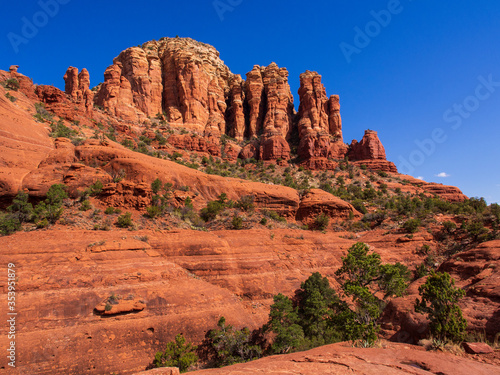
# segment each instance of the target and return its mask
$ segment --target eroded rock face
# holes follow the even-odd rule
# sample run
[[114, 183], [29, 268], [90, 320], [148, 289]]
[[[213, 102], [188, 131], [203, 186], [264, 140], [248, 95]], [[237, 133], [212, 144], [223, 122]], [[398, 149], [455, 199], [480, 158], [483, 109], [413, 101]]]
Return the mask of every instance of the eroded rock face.
[[88, 72], [85, 68], [78, 74], [78, 68], [73, 67], [69, 67], [66, 73], [63, 77], [65, 81], [65, 91], [70, 97], [74, 103], [81, 104], [85, 106], [87, 112], [91, 112], [93, 108], [93, 104], [94, 94], [90, 89], [90, 77]]
[[[500, 239], [479, 244], [476, 248], [457, 254], [438, 268], [437, 272], [448, 272], [455, 281], [456, 286], [463, 289], [468, 293], [460, 300], [459, 305], [468, 323], [468, 330], [482, 332], [488, 337], [493, 338], [500, 330], [500, 319], [498, 312], [500, 305], [500, 274], [499, 270], [500, 258]], [[413, 307], [415, 299], [419, 297], [418, 288], [425, 280], [421, 278], [410, 284], [407, 297], [393, 299], [389, 304], [382, 318], [383, 321], [391, 321], [395, 332], [391, 339], [398, 341], [404, 341], [410, 343], [415, 343], [427, 335], [427, 322], [426, 315], [415, 313]]]
[[340, 114], [340, 110], [339, 97], [335, 94], [328, 99], [325, 88], [321, 82], [321, 76], [316, 72], [307, 71], [300, 75], [300, 86], [299, 90], [300, 102], [298, 117], [298, 127], [300, 142], [298, 152], [300, 158], [307, 161], [312, 158], [339, 159], [344, 157], [345, 153], [345, 147], [342, 141], [342, 126]]
[[379, 139], [376, 131], [370, 130], [366, 130], [364, 135], [362, 139], [359, 143], [355, 140], [352, 141], [350, 150], [348, 155], [350, 160], [354, 161], [363, 160], [386, 160], [386, 155], [385, 150], [382, 144]]
[[333, 219], [343, 219], [341, 220], [359, 218], [363, 216], [349, 203], [331, 194], [319, 189], [311, 189], [306, 195], [302, 197], [298, 211], [296, 216], [297, 220], [308, 222], [313, 221], [319, 214], [324, 214]]
[[230, 125], [229, 131], [229, 135], [236, 139], [236, 140], [241, 141], [244, 139], [246, 126], [245, 125], [245, 120], [244, 107], [245, 97], [244, 82], [240, 75], [235, 75], [232, 79], [230, 83], [230, 105], [228, 109], [228, 122]]
[[255, 66], [247, 75], [247, 79], [245, 86], [247, 98], [248, 116], [248, 122], [247, 137], [250, 138], [256, 137], [262, 134], [261, 141], [261, 149], [259, 155], [261, 159], [266, 160], [289, 159], [290, 148], [287, 141], [292, 131], [294, 111], [293, 104], [293, 99], [288, 82], [288, 71], [284, 68], [279, 68], [276, 63], [272, 63], [267, 67]]
[[337, 343], [302, 352], [276, 356], [272, 356], [249, 362], [216, 369], [210, 369], [192, 372], [192, 374], [215, 375], [264, 374], [272, 375], [291, 374], [313, 375], [324, 374], [334, 374], [345, 375], [349, 374], [392, 375], [423, 374], [428, 373], [446, 375], [486, 375], [499, 372], [497, 366], [457, 356], [453, 356], [448, 353], [428, 352], [416, 346], [392, 343], [384, 343], [382, 348], [355, 348], [346, 343]]

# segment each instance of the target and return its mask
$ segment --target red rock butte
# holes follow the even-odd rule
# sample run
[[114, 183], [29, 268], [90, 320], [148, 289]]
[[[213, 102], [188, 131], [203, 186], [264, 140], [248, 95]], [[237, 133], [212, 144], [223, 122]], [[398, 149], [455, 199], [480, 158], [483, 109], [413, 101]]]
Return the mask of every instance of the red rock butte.
[[[376, 133], [367, 133], [360, 143], [354, 142], [350, 147], [343, 143], [339, 96], [334, 94], [328, 98], [319, 73], [307, 71], [300, 75], [299, 110], [296, 114], [288, 80], [288, 70], [273, 63], [266, 67], [256, 66], [246, 74], [246, 81], [239, 75], [233, 74], [220, 58], [219, 53], [214, 47], [188, 38], [163, 38], [158, 41], [150, 41], [139, 47], [131, 47], [120, 53], [104, 73], [104, 82], [94, 89], [96, 97], [89, 88], [89, 74], [84, 68], [79, 74], [76, 68], [70, 67], [65, 75], [66, 91], [73, 101], [84, 106], [88, 112], [92, 110], [92, 102], [118, 118], [133, 122], [142, 122], [153, 116], [163, 116], [171, 126], [186, 129], [203, 137], [204, 145], [193, 144], [184, 137], [174, 137], [173, 141], [179, 147], [194, 151], [207, 151], [216, 156], [220, 156], [219, 137], [226, 134], [238, 141], [251, 141], [247, 146], [233, 150], [236, 156], [261, 160], [287, 162], [291, 157], [291, 147], [296, 144], [296, 152], [305, 165], [312, 169], [333, 169], [336, 164], [332, 161], [342, 159], [348, 155], [351, 161], [367, 161], [367, 165], [376, 169], [395, 172], [396, 168], [393, 163], [386, 161], [384, 149]], [[64, 98], [53, 99], [54, 95], [40, 92], [48, 103]]]
[[[243, 77], [230, 72], [214, 47], [186, 38], [164, 38], [122, 51], [104, 73], [104, 82], [91, 89], [89, 71], [70, 66], [64, 75], [65, 91], [49, 85], [36, 85], [13, 65], [9, 71], [0, 71], [0, 202], [2, 218], [18, 191], [26, 191], [33, 206], [46, 198], [51, 185], [64, 183], [67, 194], [61, 219], [47, 227], [28, 220], [18, 232], [0, 237], [0, 264], [16, 264], [17, 288], [17, 373], [38, 375], [131, 374], [145, 370], [159, 351], [181, 331], [188, 340], [199, 344], [222, 315], [237, 328], [257, 329], [266, 323], [274, 294], [291, 295], [312, 272], [322, 272], [338, 290], [336, 272], [349, 248], [358, 241], [366, 242], [386, 262], [401, 262], [413, 271], [439, 258], [438, 270], [447, 270], [468, 293], [461, 305], [471, 328], [493, 337], [499, 330], [500, 289], [500, 240], [487, 237], [484, 243], [469, 240], [465, 230], [469, 214], [431, 211], [423, 225], [410, 235], [402, 229], [403, 209], [414, 204], [423, 210], [427, 197], [445, 207], [470, 201], [457, 187], [435, 184], [398, 174], [395, 165], [386, 159], [386, 152], [375, 130], [366, 130], [361, 140], [344, 143], [339, 95], [327, 95], [319, 73], [307, 71], [300, 75], [299, 104], [296, 112], [287, 69], [272, 63], [266, 67], [256, 65]], [[389, 301], [382, 317], [381, 338], [396, 340], [405, 332], [404, 344], [388, 344], [383, 348], [359, 350], [340, 344], [244, 364], [222, 370], [204, 370], [200, 373], [325, 373], [331, 369], [344, 373], [423, 373], [424, 369], [450, 375], [456, 362], [470, 373], [493, 373], [490, 365], [441, 353], [428, 354], [420, 347], [408, 347], [422, 338], [427, 319], [411, 310], [423, 278], [411, 283], [407, 296]], [[252, 198], [252, 211], [233, 205], [212, 221], [198, 225], [186, 213], [196, 214], [223, 195], [233, 203]], [[156, 197], [152, 184], [157, 179], [170, 184], [169, 205], [159, 218], [145, 218]], [[117, 226], [118, 210], [130, 213], [135, 225], [127, 229]], [[443, 222], [451, 221], [463, 227], [443, 233]], [[103, 187], [93, 196], [86, 190], [99, 180]], [[231, 220], [239, 214], [246, 226], [237, 230]], [[319, 216], [327, 221], [322, 232], [314, 227]], [[0, 299], [6, 301], [8, 289], [3, 283]], [[0, 348], [10, 345], [5, 335], [0, 337]], [[4, 360], [0, 364], [0, 374], [9, 373]], [[485, 349], [478, 345], [469, 345], [471, 352]], [[174, 369], [155, 372], [177, 374]], [[15, 90], [7, 87], [17, 81]], [[93, 208], [85, 210], [84, 201]]]

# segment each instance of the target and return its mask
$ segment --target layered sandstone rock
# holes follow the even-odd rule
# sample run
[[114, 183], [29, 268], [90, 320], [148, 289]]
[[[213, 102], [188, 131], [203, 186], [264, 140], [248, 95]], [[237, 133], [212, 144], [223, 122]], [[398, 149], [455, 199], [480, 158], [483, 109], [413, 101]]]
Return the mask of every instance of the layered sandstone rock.
[[319, 214], [324, 214], [336, 220], [340, 219], [344, 220], [349, 219], [359, 218], [363, 215], [357, 211], [351, 204], [329, 193], [319, 189], [311, 189], [302, 197], [296, 217], [299, 220], [308, 222], [312, 222]]
[[312, 158], [322, 158], [326, 159], [331, 158], [339, 159], [344, 157], [346, 149], [342, 141], [342, 126], [340, 114], [339, 96], [333, 95], [328, 99], [325, 88], [321, 82], [321, 76], [316, 72], [307, 71], [300, 75], [300, 86], [299, 90], [300, 102], [298, 117], [298, 128], [300, 140], [298, 151], [299, 156], [303, 159], [307, 161]]
[[365, 130], [364, 136], [360, 142], [353, 140], [348, 153], [349, 160], [358, 162], [357, 165], [364, 165], [370, 169], [397, 173], [397, 169], [393, 162], [386, 161], [386, 155], [385, 150], [378, 136], [376, 131], [370, 130]]
[[[249, 362], [216, 369], [194, 371], [192, 375], [226, 375], [265, 374], [270, 375], [293, 374], [311, 375], [328, 374], [345, 375], [349, 374], [392, 375], [421, 375], [425, 374], [456, 375], [487, 375], [498, 373], [498, 366], [440, 352], [428, 352], [419, 347], [410, 345], [389, 343], [383, 343], [382, 347], [372, 348], [356, 348], [346, 343], [337, 343], [302, 352], [276, 356], [272, 356]], [[149, 375], [147, 372], [140, 375]]]
[[468, 199], [468, 197], [462, 193], [462, 192], [459, 188], [452, 186], [445, 185], [436, 183], [425, 183], [421, 185], [425, 191], [430, 193], [450, 202], [462, 202]]
[[245, 97], [244, 82], [240, 75], [234, 75], [230, 82], [230, 105], [228, 108], [228, 113], [229, 135], [239, 141], [244, 140], [246, 127], [244, 109]]
[[362, 160], [386, 160], [386, 155], [385, 150], [382, 144], [379, 139], [376, 131], [370, 130], [366, 130], [362, 139], [359, 143], [354, 139], [351, 144], [348, 156], [349, 156], [349, 160], [355, 161]]
[[49, 137], [46, 125], [36, 122], [31, 114], [22, 110], [5, 97], [5, 89], [0, 86], [0, 152], [1, 156], [0, 163], [0, 194], [4, 199], [15, 196], [22, 187], [22, 181], [25, 175], [38, 166], [47, 156], [54, 147], [53, 140]]
[[82, 104], [86, 109], [87, 112], [91, 112], [93, 108], [93, 104], [94, 94], [90, 89], [90, 77], [88, 72], [85, 68], [78, 74], [78, 68], [73, 67], [69, 67], [66, 73], [63, 77], [65, 81], [65, 92], [71, 97], [72, 101], [78, 104]]
[[179, 149], [182, 149], [204, 153], [208, 153], [214, 156], [221, 156], [220, 142], [219, 138], [214, 136], [201, 137], [194, 134], [172, 134], [168, 139], [169, 144]]
[[[488, 337], [493, 338], [500, 330], [500, 318], [498, 314], [500, 307], [500, 239], [479, 244], [476, 248], [458, 254], [440, 266], [436, 271], [443, 272], [448, 272], [456, 282], [456, 286], [466, 290], [466, 296], [460, 300], [459, 305], [468, 323], [468, 330], [484, 333]], [[413, 307], [415, 299], [419, 296], [418, 287], [426, 280], [422, 278], [412, 283], [408, 289], [408, 296], [391, 300], [381, 320], [391, 323], [395, 332], [391, 339], [412, 343], [416, 343], [420, 339], [425, 337], [428, 333], [427, 319], [424, 315], [415, 313]]]
[[248, 110], [248, 122], [249, 124], [247, 134], [248, 138], [252, 138], [261, 135], [261, 142], [260, 146], [259, 157], [264, 160], [276, 160], [278, 159], [289, 160], [290, 148], [287, 140], [290, 136], [293, 125], [294, 108], [293, 107], [293, 99], [288, 82], [288, 71], [284, 68], [279, 68], [276, 63], [272, 63], [266, 67], [255, 66], [247, 75], [247, 79], [245, 86]]

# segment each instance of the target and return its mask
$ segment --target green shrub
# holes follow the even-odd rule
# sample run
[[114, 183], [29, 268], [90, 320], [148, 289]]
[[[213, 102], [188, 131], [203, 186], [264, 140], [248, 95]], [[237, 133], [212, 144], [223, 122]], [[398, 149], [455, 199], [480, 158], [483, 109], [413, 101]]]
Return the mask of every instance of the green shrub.
[[449, 234], [453, 233], [456, 229], [457, 228], [455, 223], [451, 221], [445, 221], [442, 223], [445, 231]]
[[200, 217], [205, 221], [209, 221], [215, 219], [215, 218], [224, 208], [224, 204], [218, 200], [216, 201], [212, 201], [208, 202], [207, 206], [200, 211]]
[[[352, 299], [356, 307], [347, 317], [344, 323], [346, 334], [350, 340], [361, 340], [368, 345], [372, 345], [377, 338], [378, 327], [377, 320], [381, 315], [385, 304], [384, 299], [391, 297], [404, 295], [410, 279], [411, 274], [407, 267], [399, 263], [393, 264], [381, 264], [380, 257], [377, 253], [368, 254], [369, 248], [365, 243], [356, 243], [349, 249], [346, 257], [342, 257], [342, 267], [336, 271], [336, 276], [340, 277], [342, 290], [347, 297]], [[377, 294], [383, 295], [384, 300], [380, 299]]]
[[102, 193], [103, 187], [103, 183], [99, 180], [98, 180], [91, 185], [90, 185], [86, 192], [91, 196], [96, 196]]
[[366, 208], [361, 199], [356, 199], [351, 202], [351, 203], [354, 208], [361, 213], [365, 214], [368, 212]]
[[454, 286], [455, 282], [447, 272], [441, 273], [437, 272], [430, 275], [425, 283], [419, 287], [419, 292], [421, 299], [417, 299], [415, 303], [415, 311], [421, 313], [427, 314], [429, 321], [429, 330], [432, 335], [442, 340], [449, 340], [459, 342], [464, 339], [467, 326], [467, 321], [463, 318], [461, 310], [457, 303], [461, 298], [465, 296], [465, 291]]
[[236, 206], [240, 208], [245, 211], [253, 211], [254, 209], [254, 196], [252, 195], [245, 195], [247, 196], [243, 196], [237, 201]]
[[388, 175], [385, 171], [378, 171], [377, 174], [381, 177], [385, 178], [389, 176]]
[[18, 91], [18, 90], [20, 87], [19, 81], [18, 80], [14, 78], [10, 78], [3, 82], [2, 85], [7, 89], [13, 90], [14, 91]]
[[117, 213], [117, 214], [121, 213], [121, 210], [110, 206], [111, 207], [107, 207], [104, 212], [105, 214], [110, 215]]
[[82, 211], [87, 211], [91, 209], [92, 208], [91, 204], [89, 200], [84, 200], [81, 204], [79, 210]]
[[271, 346], [271, 351], [276, 354], [282, 354], [287, 353], [303, 345], [304, 339], [304, 333], [300, 321], [298, 313], [298, 307], [294, 307], [291, 299], [280, 293], [273, 298], [274, 303], [271, 306], [268, 321], [264, 327], [264, 331], [271, 331], [276, 335]]
[[7, 92], [5, 95], [6, 98], [10, 100], [10, 101], [14, 103], [15, 102], [17, 101], [17, 98], [13, 96], [9, 93]]
[[0, 234], [6, 236], [4, 235], [9, 235], [21, 229], [21, 224], [19, 220], [11, 215], [4, 215], [0, 216]]
[[197, 363], [198, 357], [196, 353], [197, 347], [190, 343], [186, 343], [186, 340], [182, 334], [178, 334], [175, 338], [175, 341], [167, 343], [165, 351], [156, 353], [153, 363], [155, 367], [178, 367], [181, 373], [186, 372], [189, 368]]
[[402, 226], [405, 231], [409, 233], [416, 233], [421, 225], [421, 223], [420, 219], [409, 219]]
[[[63, 138], [73, 139], [78, 133], [64, 125], [63, 121], [61, 120], [60, 120], [56, 123], [51, 123], [51, 131], [50, 136], [54, 138], [65, 137]], [[44, 116], [39, 113], [42, 118], [47, 118]]]
[[465, 227], [466, 232], [475, 240], [476, 240], [482, 235], [488, 232], [488, 229], [484, 227], [483, 223], [479, 221], [473, 221], [466, 224]]
[[47, 193], [46, 199], [42, 202], [38, 203], [34, 210], [36, 219], [39, 223], [38, 225], [44, 224], [44, 219], [49, 223], [55, 223], [59, 219], [63, 212], [63, 200], [68, 197], [65, 191], [65, 184], [55, 184], [50, 187]]
[[276, 211], [268, 210], [263, 210], [262, 213], [273, 220], [280, 222], [286, 222], [286, 220], [285, 218], [280, 216]]
[[152, 219], [157, 217], [161, 215], [162, 214], [162, 210], [161, 207], [155, 206], [150, 206], [146, 208], [146, 216]]
[[21, 223], [28, 222], [32, 220], [34, 212], [32, 204], [28, 202], [29, 196], [28, 194], [20, 190], [13, 200], [12, 204], [6, 209], [11, 213], [12, 217], [16, 219]]
[[329, 221], [330, 220], [329, 216], [323, 213], [320, 213], [315, 219], [314, 224], [315, 228], [322, 231], [326, 229], [328, 227]]
[[159, 193], [163, 186], [163, 185], [162, 181], [158, 178], [157, 178], [152, 182], [151, 186], [152, 190], [155, 195]]
[[232, 223], [232, 228], [238, 230], [243, 228], [243, 220], [242, 218], [238, 216], [234, 216], [231, 223]]
[[132, 140], [128, 139], [124, 139], [123, 141], [122, 139], [121, 145], [123, 145], [125, 147], [133, 150], [134, 148], [134, 142]]
[[419, 279], [427, 275], [428, 275], [429, 271], [425, 263], [422, 263], [416, 268], [415, 273], [415, 279]]
[[261, 221], [260, 219], [260, 224], [263, 225], [267, 225], [267, 223], [268, 221], [266, 217], [262, 217]]
[[130, 212], [126, 212], [118, 217], [117, 220], [117, 226], [121, 228], [128, 228], [132, 226], [133, 224]]
[[209, 339], [209, 343], [215, 353], [213, 360], [215, 366], [219, 367], [228, 366], [236, 363], [245, 362], [255, 359], [260, 358], [262, 354], [262, 348], [252, 342], [252, 336], [250, 330], [246, 327], [240, 330], [236, 330], [232, 325], [226, 325], [225, 317], [221, 317], [217, 323], [218, 328], [210, 331], [208, 334]]

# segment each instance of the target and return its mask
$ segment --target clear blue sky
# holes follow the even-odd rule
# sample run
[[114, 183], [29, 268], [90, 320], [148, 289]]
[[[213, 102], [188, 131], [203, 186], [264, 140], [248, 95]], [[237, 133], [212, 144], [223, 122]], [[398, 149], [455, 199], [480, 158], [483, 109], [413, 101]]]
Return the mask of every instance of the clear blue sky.
[[[403, 172], [432, 181], [458, 186], [469, 196], [483, 196], [490, 202], [500, 202], [500, 125], [500, 2], [495, 0], [455, 1], [408, 0], [336, 1], [269, 1], [254, 0], [146, 1], [42, 0], [3, 3], [0, 39], [0, 69], [7, 69], [12, 64], [20, 65], [20, 72], [33, 78], [36, 83], [64, 87], [63, 75], [69, 65], [89, 69], [92, 86], [102, 81], [104, 70], [123, 49], [162, 37], [189, 37], [215, 46], [231, 70], [244, 76], [255, 64], [266, 65], [273, 61], [289, 70], [289, 81], [298, 105], [299, 74], [308, 69], [321, 73], [328, 94], [340, 94], [345, 140], [360, 139], [367, 128], [378, 131], [388, 156]], [[22, 29], [26, 21], [37, 23], [36, 30]], [[43, 11], [42, 4], [58, 1], [58, 9], [52, 6]]]

